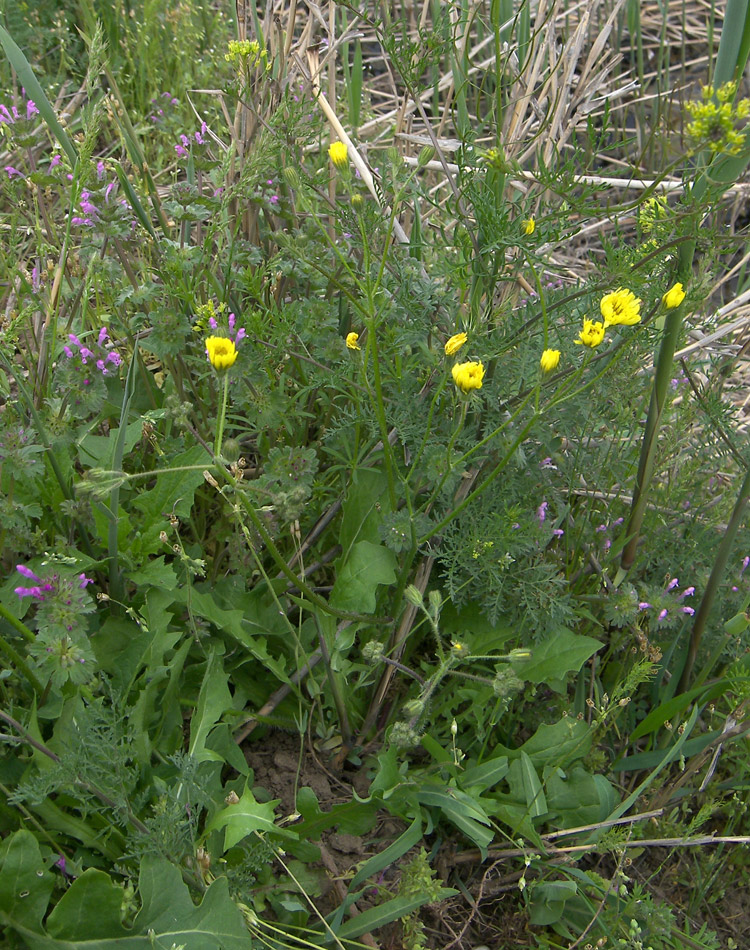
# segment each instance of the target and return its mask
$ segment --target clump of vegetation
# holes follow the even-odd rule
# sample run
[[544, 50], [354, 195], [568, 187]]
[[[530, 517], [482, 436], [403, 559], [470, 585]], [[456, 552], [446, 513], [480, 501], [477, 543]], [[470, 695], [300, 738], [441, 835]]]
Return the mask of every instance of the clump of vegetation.
[[0, 262], [0, 506], [2, 531], [0, 817], [0, 924], [9, 947], [83, 944], [224, 948], [374, 944], [386, 934], [408, 948], [479, 946], [679, 948], [741, 945], [741, 935], [711, 910], [743, 868], [745, 759], [750, 553], [744, 546], [750, 482], [741, 331], [746, 284], [743, 220], [729, 200], [746, 172], [748, 99], [742, 98], [746, 5], [728, 3], [718, 48], [702, 60], [670, 62], [664, 37], [676, 26], [665, 9], [655, 73], [643, 65], [653, 29], [637, 4], [607, 12], [497, 2], [472, 9], [331, 9], [304, 24], [296, 3], [273, 9], [138, 2], [123, 11], [85, 2], [75, 34], [69, 5], [14, 12], [0, 32], [1, 211], [7, 250]]

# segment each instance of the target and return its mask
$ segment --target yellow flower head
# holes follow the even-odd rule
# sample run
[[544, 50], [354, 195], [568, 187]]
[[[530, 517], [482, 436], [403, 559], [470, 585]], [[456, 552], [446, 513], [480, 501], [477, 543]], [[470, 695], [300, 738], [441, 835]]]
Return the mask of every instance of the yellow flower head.
[[630, 326], [639, 323], [641, 319], [640, 312], [640, 301], [630, 290], [619, 288], [613, 292], [606, 295], [601, 299], [600, 306], [601, 314], [604, 318], [604, 327], [615, 325], [625, 325]]
[[445, 344], [444, 349], [446, 356], [452, 356], [467, 342], [467, 335], [465, 332], [461, 332], [450, 337]]
[[522, 224], [525, 235], [529, 236], [533, 234], [535, 230], [535, 219], [531, 217], [523, 220]]
[[677, 282], [672, 286], [668, 292], [664, 294], [662, 299], [664, 306], [668, 309], [673, 309], [679, 306], [685, 298], [685, 291], [681, 282]]
[[452, 368], [452, 373], [453, 379], [458, 389], [464, 393], [468, 393], [473, 390], [481, 389], [484, 373], [484, 368], [481, 362], [470, 361], [468, 362], [455, 364]]
[[584, 345], [593, 349], [600, 344], [604, 338], [605, 332], [604, 324], [601, 322], [595, 322], [589, 319], [584, 319], [584, 323], [579, 338], [574, 342], [580, 345]]
[[451, 641], [451, 651], [454, 656], [467, 656], [469, 651], [465, 644], [458, 641]]
[[699, 147], [706, 147], [715, 155], [721, 153], [736, 155], [740, 153], [746, 144], [746, 127], [738, 128], [738, 124], [745, 121], [750, 113], [750, 100], [744, 99], [734, 103], [737, 90], [736, 82], [728, 82], [717, 88], [707, 86], [702, 89], [702, 101], [686, 102], [686, 109], [692, 117], [692, 121], [686, 127], [687, 136], [693, 139], [695, 144], [693, 152]]
[[344, 142], [338, 141], [331, 144], [328, 150], [329, 157], [332, 163], [337, 169], [342, 170], [348, 168], [348, 149]]
[[234, 340], [224, 337], [214, 336], [210, 336], [205, 339], [206, 352], [211, 365], [218, 371], [224, 371], [229, 369], [233, 365], [237, 358], [238, 353]]
[[544, 373], [548, 373], [556, 369], [560, 361], [561, 353], [559, 350], [551, 349], [545, 349], [542, 354], [540, 361], [541, 368]]
[[358, 343], [359, 334], [355, 332], [349, 332], [346, 337], [346, 345], [348, 349], [355, 350], [360, 350], [361, 348]]

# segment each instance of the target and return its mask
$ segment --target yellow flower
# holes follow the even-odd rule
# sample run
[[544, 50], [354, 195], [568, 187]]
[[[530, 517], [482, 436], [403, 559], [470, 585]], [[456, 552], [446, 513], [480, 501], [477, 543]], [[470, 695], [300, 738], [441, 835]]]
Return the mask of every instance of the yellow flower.
[[461, 332], [450, 337], [445, 344], [444, 351], [447, 356], [452, 356], [467, 342], [467, 335], [465, 332]]
[[215, 369], [219, 371], [223, 371], [228, 369], [233, 365], [237, 358], [238, 352], [234, 341], [228, 338], [215, 336], [209, 336], [205, 340], [206, 351], [210, 362]]
[[640, 312], [640, 301], [630, 290], [619, 288], [613, 292], [606, 295], [601, 299], [600, 306], [601, 314], [604, 318], [604, 327], [615, 325], [625, 325], [630, 326], [639, 323], [641, 319]]
[[465, 644], [458, 641], [451, 641], [451, 647], [452, 653], [456, 656], [463, 656], [468, 654], [468, 649]]
[[540, 361], [541, 368], [544, 373], [548, 373], [556, 369], [560, 361], [561, 353], [559, 350], [549, 349], [545, 349], [542, 354]]
[[598, 346], [604, 338], [605, 332], [604, 324], [601, 322], [595, 322], [589, 319], [584, 319], [584, 325], [579, 337], [574, 343], [584, 345], [591, 348]]
[[331, 161], [337, 169], [342, 170], [348, 168], [348, 149], [344, 142], [338, 141], [331, 144], [328, 150], [328, 154]]
[[453, 379], [460, 392], [467, 393], [473, 390], [477, 390], [481, 388], [484, 374], [484, 368], [481, 362], [470, 361], [465, 363], [455, 364], [452, 368], [452, 373]]
[[524, 232], [528, 237], [533, 234], [535, 230], [535, 219], [531, 217], [527, 219], [524, 219], [522, 223]]
[[349, 332], [346, 337], [346, 345], [348, 349], [355, 350], [360, 350], [361, 348], [358, 343], [359, 334], [355, 332]]
[[685, 298], [685, 291], [681, 282], [677, 282], [672, 286], [668, 292], [664, 294], [662, 299], [665, 307], [668, 309], [673, 309], [679, 306]]

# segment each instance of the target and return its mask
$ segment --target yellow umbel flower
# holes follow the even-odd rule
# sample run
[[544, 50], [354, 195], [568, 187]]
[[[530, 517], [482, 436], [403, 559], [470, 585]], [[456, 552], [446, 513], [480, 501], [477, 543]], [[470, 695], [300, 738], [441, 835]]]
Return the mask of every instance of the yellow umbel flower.
[[699, 147], [706, 147], [715, 155], [721, 153], [736, 155], [740, 153], [746, 142], [746, 129], [737, 129], [737, 124], [745, 120], [750, 114], [750, 100], [744, 99], [733, 105], [733, 101], [737, 91], [737, 83], [729, 82], [717, 88], [707, 86], [702, 89], [702, 101], [687, 102], [685, 108], [693, 118], [686, 128], [686, 134], [696, 142], [693, 152]]
[[229, 369], [233, 365], [237, 358], [238, 352], [234, 341], [226, 337], [210, 336], [205, 339], [206, 352], [211, 365], [218, 371], [224, 371]]
[[662, 299], [664, 306], [668, 309], [673, 309], [678, 307], [682, 302], [686, 296], [682, 282], [677, 282], [672, 286], [668, 292], [664, 294]]
[[535, 219], [531, 217], [527, 219], [524, 219], [522, 223], [524, 232], [525, 235], [529, 236], [533, 234], [535, 230]]
[[605, 332], [604, 324], [601, 322], [595, 322], [589, 319], [584, 319], [584, 323], [579, 338], [574, 342], [580, 345], [584, 345], [593, 349], [600, 344], [604, 338]]
[[559, 350], [551, 349], [545, 349], [542, 354], [540, 361], [541, 370], [545, 373], [549, 373], [556, 369], [560, 361], [561, 353]]
[[467, 342], [467, 335], [465, 332], [461, 332], [450, 337], [446, 343], [445, 342], [444, 351], [446, 356], [452, 356]]
[[455, 364], [452, 368], [452, 373], [453, 379], [458, 389], [464, 393], [468, 393], [473, 390], [481, 389], [484, 373], [484, 368], [482, 362], [470, 361], [463, 363]]
[[329, 157], [333, 165], [340, 170], [345, 170], [348, 166], [348, 149], [344, 142], [338, 141], [331, 144], [328, 150]]
[[616, 290], [604, 296], [600, 303], [600, 310], [604, 320], [604, 327], [616, 325], [625, 325], [629, 326], [639, 323], [641, 319], [640, 312], [640, 300], [629, 290], [622, 288]]
[[349, 332], [346, 337], [346, 345], [348, 349], [355, 350], [360, 350], [361, 348], [358, 343], [359, 334], [355, 332]]

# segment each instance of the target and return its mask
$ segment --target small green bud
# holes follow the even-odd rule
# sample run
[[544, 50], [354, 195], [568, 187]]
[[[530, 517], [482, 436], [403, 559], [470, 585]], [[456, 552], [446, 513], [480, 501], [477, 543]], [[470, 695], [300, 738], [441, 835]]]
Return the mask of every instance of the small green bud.
[[224, 440], [222, 448], [222, 454], [225, 460], [230, 463], [237, 462], [240, 457], [241, 451], [240, 443], [235, 438], [228, 438]]
[[442, 596], [438, 590], [431, 590], [428, 596], [428, 600], [430, 609], [434, 614], [438, 613], [442, 605]]
[[412, 699], [405, 703], [403, 709], [405, 715], [412, 719], [421, 715], [424, 710], [425, 703], [419, 699]]
[[740, 612], [724, 623], [724, 628], [729, 636], [737, 636], [744, 632], [750, 625], [750, 618], [746, 612]]
[[418, 156], [417, 163], [417, 168], [424, 168], [433, 159], [435, 152], [434, 146], [424, 146], [421, 150]]
[[379, 662], [384, 652], [383, 644], [376, 640], [371, 640], [362, 647], [362, 657], [366, 662], [375, 663]]
[[291, 166], [285, 166], [282, 171], [285, 180], [290, 187], [294, 189], [299, 189], [301, 182], [297, 169]]
[[351, 198], [351, 206], [357, 210], [360, 210], [364, 205], [364, 197], [358, 193], [354, 193]]
[[412, 605], [416, 607], [421, 607], [423, 604], [423, 597], [419, 590], [412, 584], [409, 584], [404, 592], [405, 599]]

